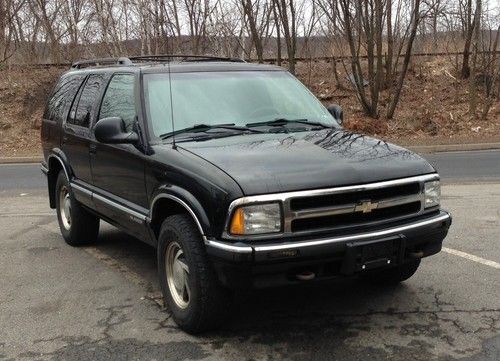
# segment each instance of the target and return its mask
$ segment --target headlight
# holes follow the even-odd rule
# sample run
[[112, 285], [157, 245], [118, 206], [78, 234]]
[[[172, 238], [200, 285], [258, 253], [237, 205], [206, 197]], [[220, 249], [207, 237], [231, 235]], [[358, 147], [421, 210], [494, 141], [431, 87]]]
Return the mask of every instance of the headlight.
[[428, 208], [433, 207], [439, 205], [441, 192], [440, 191], [440, 184], [439, 180], [434, 181], [426, 182], [424, 186], [425, 200], [425, 208]]
[[281, 232], [281, 206], [277, 203], [269, 203], [267, 204], [262, 204], [238, 207], [233, 214], [230, 224], [229, 233], [233, 235], [252, 235]]

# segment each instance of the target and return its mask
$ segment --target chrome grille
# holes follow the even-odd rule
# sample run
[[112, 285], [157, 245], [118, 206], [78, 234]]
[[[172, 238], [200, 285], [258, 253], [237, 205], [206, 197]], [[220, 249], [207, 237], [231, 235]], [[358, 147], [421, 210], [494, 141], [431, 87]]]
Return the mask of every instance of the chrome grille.
[[329, 229], [336, 229], [376, 222], [392, 221], [417, 214], [421, 211], [424, 198], [422, 193], [423, 185], [419, 182], [411, 182], [406, 184], [390, 185], [372, 189], [355, 188], [351, 190], [347, 189], [339, 193], [336, 189], [326, 190], [324, 194], [301, 197], [303, 196], [289, 198], [284, 202], [285, 216], [285, 231], [294, 234]]
[[[332, 230], [369, 225], [381, 224], [415, 216], [424, 212], [424, 182], [439, 179], [437, 173], [427, 175], [352, 186], [346, 186], [327, 189], [322, 189], [255, 196], [241, 198], [233, 202], [230, 207], [229, 217], [235, 208], [241, 205], [277, 201], [281, 202], [283, 209], [283, 230], [281, 234], [255, 236], [251, 238], [260, 239], [293, 236], [327, 230]], [[237, 239], [240, 237], [234, 237], [225, 232], [224, 237]]]

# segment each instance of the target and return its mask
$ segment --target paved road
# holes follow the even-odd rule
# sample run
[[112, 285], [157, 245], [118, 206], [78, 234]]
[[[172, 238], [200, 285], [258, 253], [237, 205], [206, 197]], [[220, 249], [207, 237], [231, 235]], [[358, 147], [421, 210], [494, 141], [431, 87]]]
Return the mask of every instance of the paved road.
[[60, 235], [54, 212], [48, 208], [44, 180], [37, 165], [0, 165], [0, 359], [75, 360], [129, 359], [134, 360], [365, 360], [428, 360], [433, 359], [500, 360], [500, 184], [500, 151], [443, 153], [426, 155], [438, 168], [447, 184], [443, 188], [443, 206], [454, 214], [454, 222], [445, 243], [446, 250], [424, 261], [418, 273], [408, 281], [396, 288], [381, 288], [354, 280], [341, 280], [332, 284], [242, 293], [237, 294], [229, 322], [219, 331], [198, 337], [189, 336], [177, 329], [159, 298], [154, 249], [103, 223], [98, 242], [92, 246], [75, 249], [65, 245]]
[[156, 275], [155, 250], [107, 225], [103, 225], [98, 242], [93, 246], [74, 248], [65, 245], [60, 235], [54, 213], [48, 209], [46, 195], [0, 193], [0, 359], [73, 360], [349, 360], [500, 360], [500, 248], [498, 244], [500, 232], [500, 183], [443, 186], [443, 205], [454, 213], [454, 223], [446, 242], [447, 250], [424, 261], [416, 275], [402, 285], [392, 288], [381, 288], [354, 280], [342, 280], [331, 284], [237, 294], [230, 319], [221, 330], [198, 337], [189, 336], [175, 327], [167, 310], [161, 308]]
[[[490, 151], [448, 152], [429, 154], [422, 155], [432, 163], [439, 172], [443, 180], [447, 182], [460, 182], [491, 181], [496, 179], [500, 179], [500, 150], [494, 150]], [[9, 191], [36, 190], [45, 189], [46, 185], [45, 181], [40, 171], [39, 164], [6, 164], [0, 166], [0, 191]]]
[[478, 181], [488, 181], [500, 179], [500, 150], [486, 150], [484, 151], [452, 152], [435, 153], [423, 155], [439, 172], [443, 180], [447, 182]]

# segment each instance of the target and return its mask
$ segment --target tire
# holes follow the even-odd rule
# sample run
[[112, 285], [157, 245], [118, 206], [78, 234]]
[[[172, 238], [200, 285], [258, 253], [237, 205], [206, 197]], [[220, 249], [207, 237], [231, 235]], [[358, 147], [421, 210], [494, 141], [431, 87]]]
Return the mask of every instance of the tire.
[[60, 170], [56, 183], [56, 188], [55, 192], [56, 198], [56, 208], [58, 221], [62, 236], [67, 244], [71, 246], [80, 246], [89, 244], [95, 242], [97, 238], [99, 230], [99, 218], [88, 211], [76, 200], [73, 193], [68, 180], [64, 172]]
[[387, 268], [379, 270], [372, 271], [363, 275], [364, 279], [372, 283], [384, 285], [395, 285], [408, 279], [414, 275], [417, 271], [420, 264], [420, 259], [405, 263], [404, 263], [395, 267]]
[[194, 334], [216, 328], [223, 322], [228, 314], [228, 308], [231, 304], [231, 296], [229, 291], [221, 286], [210, 263], [200, 234], [191, 217], [184, 214], [170, 216], [165, 219], [161, 227], [158, 243], [157, 253], [159, 280], [165, 303], [171, 312], [173, 319], [181, 329], [189, 333]]

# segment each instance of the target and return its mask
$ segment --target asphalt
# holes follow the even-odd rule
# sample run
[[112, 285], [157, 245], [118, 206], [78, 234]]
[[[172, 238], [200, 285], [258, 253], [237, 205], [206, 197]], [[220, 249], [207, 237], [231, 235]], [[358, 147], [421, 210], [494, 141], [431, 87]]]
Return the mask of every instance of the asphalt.
[[500, 262], [500, 173], [498, 161], [499, 152], [474, 152], [463, 157], [461, 162], [459, 153], [433, 154], [428, 158], [440, 169], [444, 181], [442, 203], [455, 217], [445, 244], [446, 249], [459, 251], [474, 257], [464, 257], [444, 251], [423, 261], [418, 273], [405, 283], [393, 288], [382, 288], [353, 279], [318, 285], [238, 293], [228, 321], [221, 330], [196, 337], [185, 334], [175, 326], [159, 297], [154, 249], [103, 223], [98, 241], [92, 246], [77, 248], [68, 247], [61, 238], [54, 212], [48, 208], [45, 184], [37, 165], [0, 165], [0, 359], [75, 360], [381, 360], [500, 360], [500, 269], [496, 267]]
[[468, 151], [446, 152], [421, 155], [428, 160], [437, 170], [445, 182], [459, 182], [466, 181], [470, 182], [487, 181], [495, 180], [500, 178], [500, 150], [486, 150], [482, 151]]
[[[450, 152], [444, 152], [428, 154], [422, 154], [438, 171], [443, 181], [450, 183], [488, 181], [493, 181], [500, 178], [500, 150], [486, 150], [482, 151]], [[5, 191], [40, 190], [46, 188], [46, 182], [40, 170], [40, 165], [37, 163], [22, 163], [18, 164], [0, 164], [0, 192]]]

